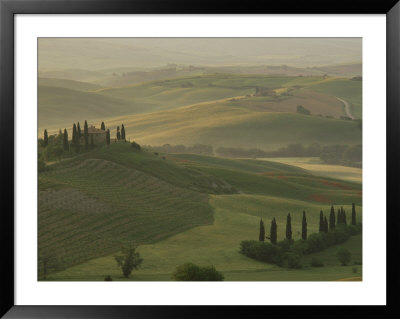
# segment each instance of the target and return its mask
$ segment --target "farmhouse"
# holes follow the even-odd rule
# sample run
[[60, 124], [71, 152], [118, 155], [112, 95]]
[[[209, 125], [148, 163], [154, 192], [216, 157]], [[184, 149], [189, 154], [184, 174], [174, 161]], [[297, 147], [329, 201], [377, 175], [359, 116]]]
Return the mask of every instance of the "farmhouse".
[[93, 126], [90, 126], [89, 128], [88, 126], [89, 143], [93, 143], [92, 142], [96, 144], [101, 143], [105, 143], [106, 141], [106, 131], [104, 130], [99, 129]]

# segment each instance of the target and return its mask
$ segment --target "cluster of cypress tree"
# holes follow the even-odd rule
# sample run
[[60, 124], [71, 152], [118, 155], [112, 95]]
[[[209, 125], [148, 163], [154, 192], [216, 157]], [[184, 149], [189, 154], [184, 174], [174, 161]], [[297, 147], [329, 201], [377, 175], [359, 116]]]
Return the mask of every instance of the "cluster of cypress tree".
[[[329, 223], [326, 215], [325, 217], [321, 209], [320, 213], [319, 232], [323, 232], [327, 233], [330, 231], [334, 231], [336, 224], [340, 224], [347, 225], [347, 220], [345, 211], [342, 206], [338, 211], [337, 217], [336, 219], [335, 212], [334, 208], [332, 204], [329, 217]], [[260, 222], [259, 241], [264, 242], [265, 238], [270, 239], [272, 244], [277, 244], [277, 225], [275, 217], [271, 221], [270, 234], [269, 238], [265, 236], [265, 229], [263, 220], [261, 218]], [[287, 216], [286, 229], [286, 240], [293, 240], [292, 235], [291, 217], [290, 212]], [[307, 240], [307, 222], [306, 213], [307, 212], [303, 211], [302, 224], [302, 231], [301, 236], [303, 240]], [[352, 217], [351, 224], [356, 226], [356, 216], [355, 205], [353, 202], [352, 207]]]
[[123, 140], [127, 141], [126, 140], [125, 133], [125, 129], [123, 124], [122, 123], [121, 130], [120, 132], [120, 128], [121, 127], [117, 126], [117, 131], [116, 136], [118, 141]]
[[[82, 134], [79, 121], [76, 126], [74, 122], [72, 130], [72, 139], [71, 141], [76, 153], [80, 153], [80, 141]], [[59, 141], [62, 141], [64, 151], [69, 151], [70, 149], [68, 133], [65, 127], [63, 134], [60, 128], [58, 138]], [[86, 150], [90, 149], [89, 148], [89, 139], [88, 124], [85, 119], [83, 136], [84, 138], [84, 145]], [[47, 129], [44, 130], [43, 147], [47, 147], [49, 143], [49, 138], [48, 134]], [[106, 143], [110, 145], [110, 132], [111, 131], [107, 130], [106, 135]], [[125, 139], [125, 129], [122, 124], [122, 129], [121, 133], [120, 138]], [[90, 145], [94, 145], [93, 134], [90, 137]], [[104, 122], [101, 122], [101, 130], [106, 130]], [[119, 131], [119, 126], [118, 129]]]
[[323, 211], [321, 209], [320, 213], [319, 230], [319, 232], [328, 232], [329, 228], [328, 223], [326, 216], [324, 217]]

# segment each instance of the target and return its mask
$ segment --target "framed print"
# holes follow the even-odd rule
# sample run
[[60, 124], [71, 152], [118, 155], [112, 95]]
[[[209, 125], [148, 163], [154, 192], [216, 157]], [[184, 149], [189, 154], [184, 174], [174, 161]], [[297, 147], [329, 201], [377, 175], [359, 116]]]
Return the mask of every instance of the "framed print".
[[329, 306], [333, 313], [369, 311], [395, 311], [393, 263], [395, 214], [399, 89], [399, 3], [352, 2], [345, 7], [329, 1], [323, 5], [311, 2], [301, 7], [294, 1], [291, 8], [277, 4], [250, 9], [234, 5], [229, 8], [203, 3], [197, 7], [177, 2], [73, 1], [1, 1], [1, 98], [3, 226], [2, 311], [6, 318], [35, 317], [139, 317], [220, 315], [255, 310], [247, 306], [273, 306], [264, 311], [303, 313], [309, 308], [284, 306]]

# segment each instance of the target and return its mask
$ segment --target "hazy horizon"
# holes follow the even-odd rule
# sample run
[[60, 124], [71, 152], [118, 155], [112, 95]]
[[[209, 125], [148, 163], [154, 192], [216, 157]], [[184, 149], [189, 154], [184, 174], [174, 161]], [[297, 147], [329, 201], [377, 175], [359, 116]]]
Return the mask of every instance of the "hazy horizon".
[[170, 64], [176, 64], [202, 66], [253, 65], [286, 65], [298, 67], [308, 67], [337, 64], [362, 63], [362, 38], [357, 38], [38, 38], [38, 56], [39, 70], [81, 69], [94, 71], [128, 67], [141, 69], [161, 67]]

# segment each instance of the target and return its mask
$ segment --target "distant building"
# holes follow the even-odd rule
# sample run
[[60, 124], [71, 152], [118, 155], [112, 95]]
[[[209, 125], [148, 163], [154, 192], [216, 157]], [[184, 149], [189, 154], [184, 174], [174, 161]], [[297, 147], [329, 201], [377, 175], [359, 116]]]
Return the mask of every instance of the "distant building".
[[[93, 126], [89, 126], [91, 127], [88, 127], [88, 134], [89, 140], [88, 138], [89, 144], [91, 144], [92, 139], [94, 144], [106, 143], [106, 131], [104, 130], [99, 129]], [[83, 140], [84, 138], [82, 133], [81, 139], [82, 141], [80, 142], [84, 142]]]

